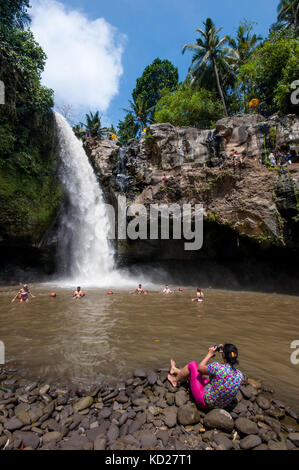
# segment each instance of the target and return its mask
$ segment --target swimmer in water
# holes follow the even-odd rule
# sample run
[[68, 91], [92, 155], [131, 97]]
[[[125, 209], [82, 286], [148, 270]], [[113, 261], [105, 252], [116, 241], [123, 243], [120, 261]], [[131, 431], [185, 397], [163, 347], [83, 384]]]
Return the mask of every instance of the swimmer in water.
[[204, 298], [204, 295], [201, 289], [202, 288], [197, 288], [197, 294], [196, 292], [197, 297], [193, 299], [192, 298], [192, 302], [202, 302]]
[[76, 291], [74, 291], [73, 296], [73, 298], [79, 299], [85, 296], [85, 294], [81, 289], [81, 287], [77, 287]]
[[30, 294], [31, 298], [35, 298], [36, 297], [32, 295], [29, 289], [28, 285], [24, 285], [23, 288], [21, 288], [14, 298], [13, 298], [11, 302], [13, 303], [16, 299], [17, 298], [19, 298], [20, 302], [28, 302], [29, 300], [29, 296]]
[[138, 288], [134, 289], [136, 290], [130, 291], [130, 294], [135, 294], [133, 293], [140, 294], [148, 294], [148, 291], [146, 291], [142, 288], [142, 284], [140, 284], [139, 283]]
[[24, 290], [28, 293], [29, 296], [30, 294], [31, 298], [35, 298], [34, 294], [33, 296], [32, 294], [28, 286], [29, 285], [25, 285], [23, 286]]
[[165, 294], [172, 294], [173, 292], [174, 291], [170, 290], [168, 285], [166, 285], [162, 293]]

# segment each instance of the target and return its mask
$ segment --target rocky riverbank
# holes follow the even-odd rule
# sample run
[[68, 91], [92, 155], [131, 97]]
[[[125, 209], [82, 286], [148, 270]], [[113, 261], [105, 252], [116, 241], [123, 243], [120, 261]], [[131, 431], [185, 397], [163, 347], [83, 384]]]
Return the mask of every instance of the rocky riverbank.
[[23, 449], [32, 450], [137, 450], [141, 449], [176, 450], [293, 450], [299, 449], [299, 416], [286, 404], [276, 398], [273, 390], [268, 386], [254, 379], [247, 378], [231, 407], [225, 410], [216, 409], [209, 411], [199, 410], [194, 403], [186, 383], [176, 389], [167, 381], [167, 371], [151, 372], [136, 370], [131, 378], [122, 383], [112, 385], [104, 384], [97, 384], [87, 387], [61, 387], [45, 383], [31, 382], [19, 376], [16, 370], [2, 369], [0, 373], [0, 449], [11, 450]]

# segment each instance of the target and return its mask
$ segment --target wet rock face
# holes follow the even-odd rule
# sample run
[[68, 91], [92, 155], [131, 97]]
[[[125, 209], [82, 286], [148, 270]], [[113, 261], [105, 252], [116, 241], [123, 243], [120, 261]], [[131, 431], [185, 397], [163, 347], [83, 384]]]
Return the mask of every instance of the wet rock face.
[[[292, 116], [283, 118], [273, 117], [267, 121], [262, 116], [253, 114], [220, 119], [213, 131], [190, 128], [177, 128], [169, 124], [150, 125], [147, 134], [140, 139], [130, 141], [126, 150], [126, 195], [128, 203], [133, 202], [143, 204], [148, 208], [152, 204], [192, 204], [202, 204], [204, 208], [205, 236], [203, 249], [196, 253], [187, 253], [180, 241], [172, 240], [164, 244], [154, 240], [118, 241], [118, 253], [126, 259], [141, 261], [151, 259], [190, 259], [196, 256], [208, 259], [223, 255], [223, 243], [218, 247], [217, 240], [224, 239], [228, 256], [238, 258], [248, 250], [249, 244], [256, 244], [255, 251], [259, 248], [280, 247], [298, 249], [299, 231], [298, 227], [299, 209], [299, 163], [294, 163], [282, 169], [269, 169], [260, 162], [270, 150], [270, 144], [291, 146], [294, 150], [298, 149], [299, 139], [299, 120]], [[85, 144], [87, 153], [96, 171], [108, 202], [114, 206], [117, 212], [117, 198], [120, 192], [117, 176], [120, 165], [120, 149], [115, 142], [89, 138]], [[232, 155], [236, 152], [243, 157], [243, 165], [234, 165]], [[243, 247], [243, 253], [237, 253], [239, 245], [239, 236]]]
[[231, 152], [237, 152], [245, 157], [252, 158], [264, 158], [265, 148], [268, 155], [274, 146], [285, 146], [298, 153], [299, 147], [299, 122], [295, 115], [290, 115], [283, 117], [279, 117], [275, 115], [266, 120], [263, 116], [256, 114], [250, 115], [239, 115], [221, 119], [216, 124], [216, 130], [222, 139], [223, 137], [225, 152], [228, 157]]
[[[174, 389], [165, 378], [165, 372], [136, 370], [132, 377], [123, 385], [107, 384], [95, 384], [85, 388], [69, 389], [47, 384], [27, 383], [13, 371], [6, 371], [5, 375], [0, 369], [0, 449], [85, 450], [134, 450], [138, 449], [181, 450], [203, 449], [216, 450], [299, 450], [299, 420], [296, 412], [274, 397], [273, 390], [258, 381], [251, 379], [242, 387], [235, 402], [227, 409], [200, 410], [193, 401], [187, 382]], [[4, 382], [15, 387], [10, 389], [4, 387]], [[31, 419], [21, 420], [25, 412]], [[83, 394], [92, 392], [93, 396]], [[61, 397], [65, 398], [62, 405]]]

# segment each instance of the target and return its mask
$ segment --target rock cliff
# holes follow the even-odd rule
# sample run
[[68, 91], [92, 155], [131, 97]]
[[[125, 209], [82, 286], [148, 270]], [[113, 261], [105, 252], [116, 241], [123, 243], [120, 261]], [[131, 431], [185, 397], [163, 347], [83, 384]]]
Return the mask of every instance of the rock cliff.
[[[261, 115], [236, 116], [219, 120], [214, 130], [203, 130], [192, 128], [176, 128], [169, 124], [150, 125], [142, 139], [130, 141], [125, 152], [114, 142], [91, 138], [86, 141], [85, 148], [98, 176], [108, 202], [116, 206], [117, 196], [122, 193], [126, 195], [128, 202], [142, 203], [147, 207], [151, 204], [202, 204], [204, 208], [204, 243], [202, 250], [186, 252], [183, 248], [183, 242], [178, 240], [119, 240], [117, 248], [121, 259], [128, 261], [175, 260], [238, 262], [242, 259], [247, 263], [254, 260], [263, 261], [271, 265], [273, 257], [287, 264], [289, 259], [297, 263], [299, 248], [299, 157], [299, 119], [292, 115], [281, 118], [275, 115], [267, 121]], [[291, 165], [273, 166], [266, 163], [266, 158], [274, 147], [282, 155], [291, 150], [293, 156]], [[242, 158], [242, 163], [234, 162], [232, 156], [236, 151]], [[125, 178], [125, 187], [120, 184], [120, 177]]]

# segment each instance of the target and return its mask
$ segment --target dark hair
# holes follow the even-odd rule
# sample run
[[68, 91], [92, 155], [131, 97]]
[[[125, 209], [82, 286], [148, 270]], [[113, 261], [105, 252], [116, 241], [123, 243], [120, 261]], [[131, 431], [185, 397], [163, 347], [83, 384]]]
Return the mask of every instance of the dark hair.
[[225, 344], [223, 348], [223, 351], [226, 361], [232, 366], [239, 363], [238, 358], [238, 349], [232, 344]]
[[81, 287], [77, 287], [77, 291], [81, 290]]

